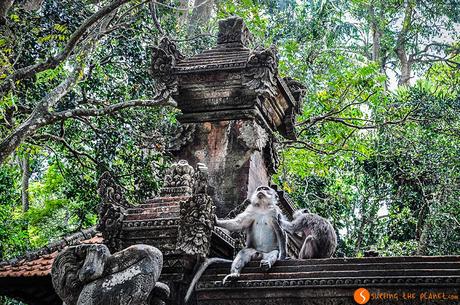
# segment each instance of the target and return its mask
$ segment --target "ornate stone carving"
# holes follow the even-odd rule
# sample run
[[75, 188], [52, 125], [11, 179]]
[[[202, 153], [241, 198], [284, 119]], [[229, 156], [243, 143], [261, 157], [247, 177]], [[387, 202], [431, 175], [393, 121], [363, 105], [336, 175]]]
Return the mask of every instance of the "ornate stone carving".
[[113, 204], [118, 205], [124, 207], [129, 207], [129, 203], [126, 200], [123, 195], [123, 191], [122, 187], [117, 184], [114, 178], [110, 172], [104, 172], [101, 176], [98, 183], [98, 194], [101, 198], [103, 203], [109, 204]]
[[301, 109], [302, 101], [304, 97], [306, 94], [306, 88], [303, 84], [296, 80], [290, 77], [286, 77], [282, 79], [285, 81], [285, 82], [294, 98], [297, 102], [297, 104], [295, 108], [295, 112], [299, 114], [301, 113]]
[[218, 35], [217, 40], [218, 45], [227, 44], [234, 44], [242, 46], [247, 46], [252, 38], [249, 31], [244, 23], [242, 18], [234, 16], [223, 20], [219, 20], [219, 31]]
[[105, 242], [111, 251], [116, 251], [121, 249], [121, 244], [120, 235], [125, 217], [127, 213], [126, 208], [130, 207], [123, 195], [122, 189], [115, 181], [112, 175], [108, 172], [104, 172], [99, 180], [98, 187], [98, 193], [102, 200], [99, 209], [99, 221], [96, 229], [101, 232]]
[[247, 71], [244, 76], [245, 78], [244, 83], [247, 87], [268, 98], [277, 96], [277, 68], [278, 66], [277, 61], [276, 48], [272, 47], [265, 49], [258, 47], [250, 55], [247, 62]]
[[161, 191], [161, 195], [164, 196], [168, 195], [171, 196], [188, 196], [192, 195], [195, 182], [195, 172], [192, 166], [190, 166], [186, 160], [180, 160], [179, 162], [172, 164], [170, 168], [166, 172], [164, 183], [163, 187]]
[[286, 110], [285, 115], [283, 119], [283, 123], [279, 129], [280, 133], [285, 137], [291, 140], [295, 140], [297, 138], [297, 134], [295, 129], [296, 121], [296, 115], [301, 113], [302, 101], [306, 93], [306, 87], [301, 83], [289, 77], [285, 77], [284, 80], [295, 100], [295, 105]]
[[53, 264], [51, 274], [53, 285], [57, 293], [66, 305], [132, 305], [165, 304], [165, 300], [169, 297], [169, 287], [158, 281], [162, 269], [163, 259], [162, 253], [155, 247], [144, 245], [135, 245], [111, 255], [106, 245], [98, 245], [82, 245], [69, 247], [59, 253]]
[[195, 182], [193, 194], [188, 200], [180, 202], [180, 222], [178, 239], [177, 244], [177, 248], [190, 255], [198, 255], [205, 258], [209, 253], [210, 249], [211, 234], [214, 226], [215, 216], [215, 208], [211, 197], [207, 194], [208, 188], [208, 184], [207, 180], [208, 176], [207, 168], [203, 163], [198, 163], [195, 175]]
[[185, 57], [185, 56], [181, 54], [174, 42], [173, 42], [166, 36], [161, 39], [159, 44], [159, 48], [163, 50], [168, 54], [173, 56], [174, 58], [174, 64], [179, 61], [183, 60]]
[[178, 61], [184, 58], [177, 49], [176, 45], [166, 37], [163, 37], [158, 46], [152, 48], [152, 62], [151, 69], [152, 75], [155, 80], [155, 88], [156, 94], [153, 100], [166, 100], [172, 97], [170, 96], [176, 92], [177, 92], [177, 78], [173, 72], [174, 67]]
[[238, 136], [238, 140], [247, 148], [252, 151], [257, 150], [261, 152], [269, 140], [270, 137], [266, 130], [254, 121], [245, 121], [240, 128], [240, 133]]
[[180, 150], [186, 145], [192, 142], [196, 129], [196, 124], [194, 123], [186, 124], [188, 123], [184, 123], [182, 124], [181, 124], [172, 132], [171, 139], [169, 143], [168, 148], [167, 150], [171, 152], [175, 152]]
[[280, 159], [279, 157], [277, 143], [275, 138], [273, 138], [268, 141], [267, 140], [267, 145], [265, 146], [263, 151], [265, 163], [267, 167], [268, 173], [271, 175], [275, 174], [278, 168], [280, 163]]

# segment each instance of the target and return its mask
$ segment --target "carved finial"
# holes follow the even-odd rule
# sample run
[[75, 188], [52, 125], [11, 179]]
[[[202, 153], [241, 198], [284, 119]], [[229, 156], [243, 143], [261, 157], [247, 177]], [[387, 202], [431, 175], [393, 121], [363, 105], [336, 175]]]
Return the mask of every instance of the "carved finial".
[[103, 203], [109, 204], [115, 204], [121, 206], [127, 206], [128, 204], [124, 198], [122, 188], [116, 182], [114, 178], [111, 173], [107, 171], [102, 174], [98, 182], [98, 194], [101, 198]]
[[278, 62], [276, 49], [272, 47], [265, 49], [258, 47], [250, 55], [247, 62], [247, 71], [244, 76], [244, 85], [262, 95], [268, 98], [272, 98], [276, 96], [277, 92], [277, 82], [276, 78], [278, 74]]
[[249, 42], [251, 39], [251, 35], [249, 31], [244, 23], [243, 19], [239, 17], [234, 16], [229, 18], [219, 21], [219, 31], [217, 41], [217, 45], [223, 45], [248, 46]]
[[215, 213], [215, 208], [211, 197], [207, 194], [208, 188], [208, 169], [204, 163], [198, 163], [195, 173], [195, 183], [193, 192], [193, 196], [186, 200], [180, 202], [180, 223], [179, 234], [177, 244], [177, 248], [190, 255], [198, 255], [205, 258], [209, 253], [210, 248], [211, 232], [214, 225]]
[[162, 196], [168, 195], [171, 196], [189, 196], [193, 194], [193, 189], [195, 182], [194, 176], [195, 172], [192, 166], [190, 166], [186, 160], [180, 160], [179, 162], [172, 164], [170, 168], [166, 172], [164, 183], [161, 193]]
[[105, 242], [111, 251], [121, 250], [121, 243], [119, 237], [122, 227], [122, 223], [127, 213], [125, 208], [129, 207], [129, 204], [123, 196], [122, 188], [116, 182], [113, 176], [108, 172], [104, 172], [99, 180], [98, 187], [98, 193], [102, 200], [101, 204], [99, 206], [99, 221], [97, 225], [97, 230], [101, 232]]
[[154, 85], [156, 94], [153, 100], [168, 100], [171, 96], [173, 94], [177, 92], [177, 78], [173, 72], [174, 67], [178, 61], [182, 60], [184, 57], [178, 50], [175, 44], [167, 37], [163, 37], [158, 46], [152, 48], [152, 60], [151, 69], [152, 77], [156, 80]]

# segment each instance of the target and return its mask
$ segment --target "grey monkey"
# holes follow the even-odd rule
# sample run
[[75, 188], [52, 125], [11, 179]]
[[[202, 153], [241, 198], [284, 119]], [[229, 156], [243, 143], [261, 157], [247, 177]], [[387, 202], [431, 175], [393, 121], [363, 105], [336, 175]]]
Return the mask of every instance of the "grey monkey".
[[234, 279], [239, 277], [242, 269], [250, 260], [260, 260], [260, 267], [265, 270], [269, 270], [277, 260], [286, 258], [286, 237], [277, 220], [282, 217], [282, 213], [277, 204], [279, 199], [276, 191], [267, 186], [259, 186], [250, 198], [250, 203], [247, 208], [233, 219], [225, 220], [221, 220], [217, 219], [216, 225], [233, 232], [238, 231], [244, 231], [247, 237], [245, 246], [237, 255], [232, 263], [230, 274], [223, 279], [224, 284], [228, 279]]
[[335, 251], [337, 244], [337, 237], [334, 229], [330, 222], [317, 214], [309, 213], [307, 209], [302, 209], [294, 213], [292, 222], [288, 222], [283, 217], [279, 218], [280, 225], [282, 229], [289, 233], [296, 243], [302, 246], [299, 254], [299, 259], [321, 258], [328, 258], [332, 256]]
[[286, 237], [285, 233], [280, 226], [278, 220], [283, 217], [282, 213], [277, 204], [279, 199], [275, 190], [266, 186], [259, 186], [249, 199], [249, 204], [244, 211], [232, 219], [226, 220], [222, 220], [216, 219], [216, 225], [224, 228], [230, 231], [245, 231], [246, 235], [246, 241], [245, 246], [237, 255], [233, 261], [221, 258], [206, 258], [198, 270], [195, 274], [189, 287], [185, 297], [185, 303], [187, 303], [199, 279], [204, 272], [211, 264], [225, 262], [232, 262], [231, 271], [223, 280], [224, 284], [229, 279], [234, 279], [239, 277], [242, 269], [250, 260], [260, 260], [260, 266], [265, 270], [270, 269], [277, 260], [286, 258]]

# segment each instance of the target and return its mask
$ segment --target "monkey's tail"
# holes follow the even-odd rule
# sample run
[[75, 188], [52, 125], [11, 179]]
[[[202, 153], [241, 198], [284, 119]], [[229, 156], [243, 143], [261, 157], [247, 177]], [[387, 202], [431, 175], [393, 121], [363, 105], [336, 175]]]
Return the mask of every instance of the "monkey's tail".
[[185, 296], [185, 303], [187, 303], [197, 283], [205, 271], [210, 265], [215, 263], [232, 262], [232, 260], [220, 258], [206, 258], [194, 276]]

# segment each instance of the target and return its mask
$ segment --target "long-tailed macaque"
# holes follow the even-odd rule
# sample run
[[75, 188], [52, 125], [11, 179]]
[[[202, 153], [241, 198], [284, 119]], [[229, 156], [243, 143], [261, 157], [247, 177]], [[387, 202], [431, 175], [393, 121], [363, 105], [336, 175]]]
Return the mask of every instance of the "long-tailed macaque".
[[302, 244], [301, 249], [299, 252], [299, 259], [321, 258], [328, 258], [332, 256], [335, 251], [337, 244], [337, 237], [334, 229], [330, 222], [322, 217], [316, 214], [309, 213], [307, 209], [302, 209], [295, 212], [293, 216], [293, 221], [289, 222], [282, 218], [279, 219], [281, 228], [290, 234], [291, 236]]
[[280, 227], [278, 220], [283, 215], [278, 205], [278, 195], [276, 191], [267, 186], [259, 186], [250, 198], [250, 204], [245, 210], [233, 219], [227, 220], [217, 220], [216, 225], [231, 231], [245, 231], [246, 235], [246, 245], [237, 255], [233, 261], [230, 274], [225, 277], [223, 281], [230, 279], [238, 278], [244, 266], [251, 260], [260, 260], [260, 266], [265, 270], [269, 270], [277, 260], [286, 258], [286, 238], [285, 234]]
[[195, 286], [206, 269], [210, 265], [217, 262], [232, 262], [231, 271], [223, 280], [224, 284], [227, 280], [238, 278], [244, 266], [251, 260], [260, 260], [260, 266], [265, 270], [269, 270], [277, 260], [286, 258], [286, 237], [285, 233], [280, 227], [278, 220], [283, 217], [282, 213], [277, 204], [279, 199], [276, 191], [266, 186], [259, 186], [249, 199], [250, 203], [244, 211], [232, 219], [226, 220], [222, 220], [216, 219], [216, 225], [231, 231], [244, 231], [246, 234], [246, 241], [245, 246], [237, 255], [233, 261], [220, 258], [207, 258], [202, 264], [195, 275], [186, 294], [185, 303], [189, 300]]

